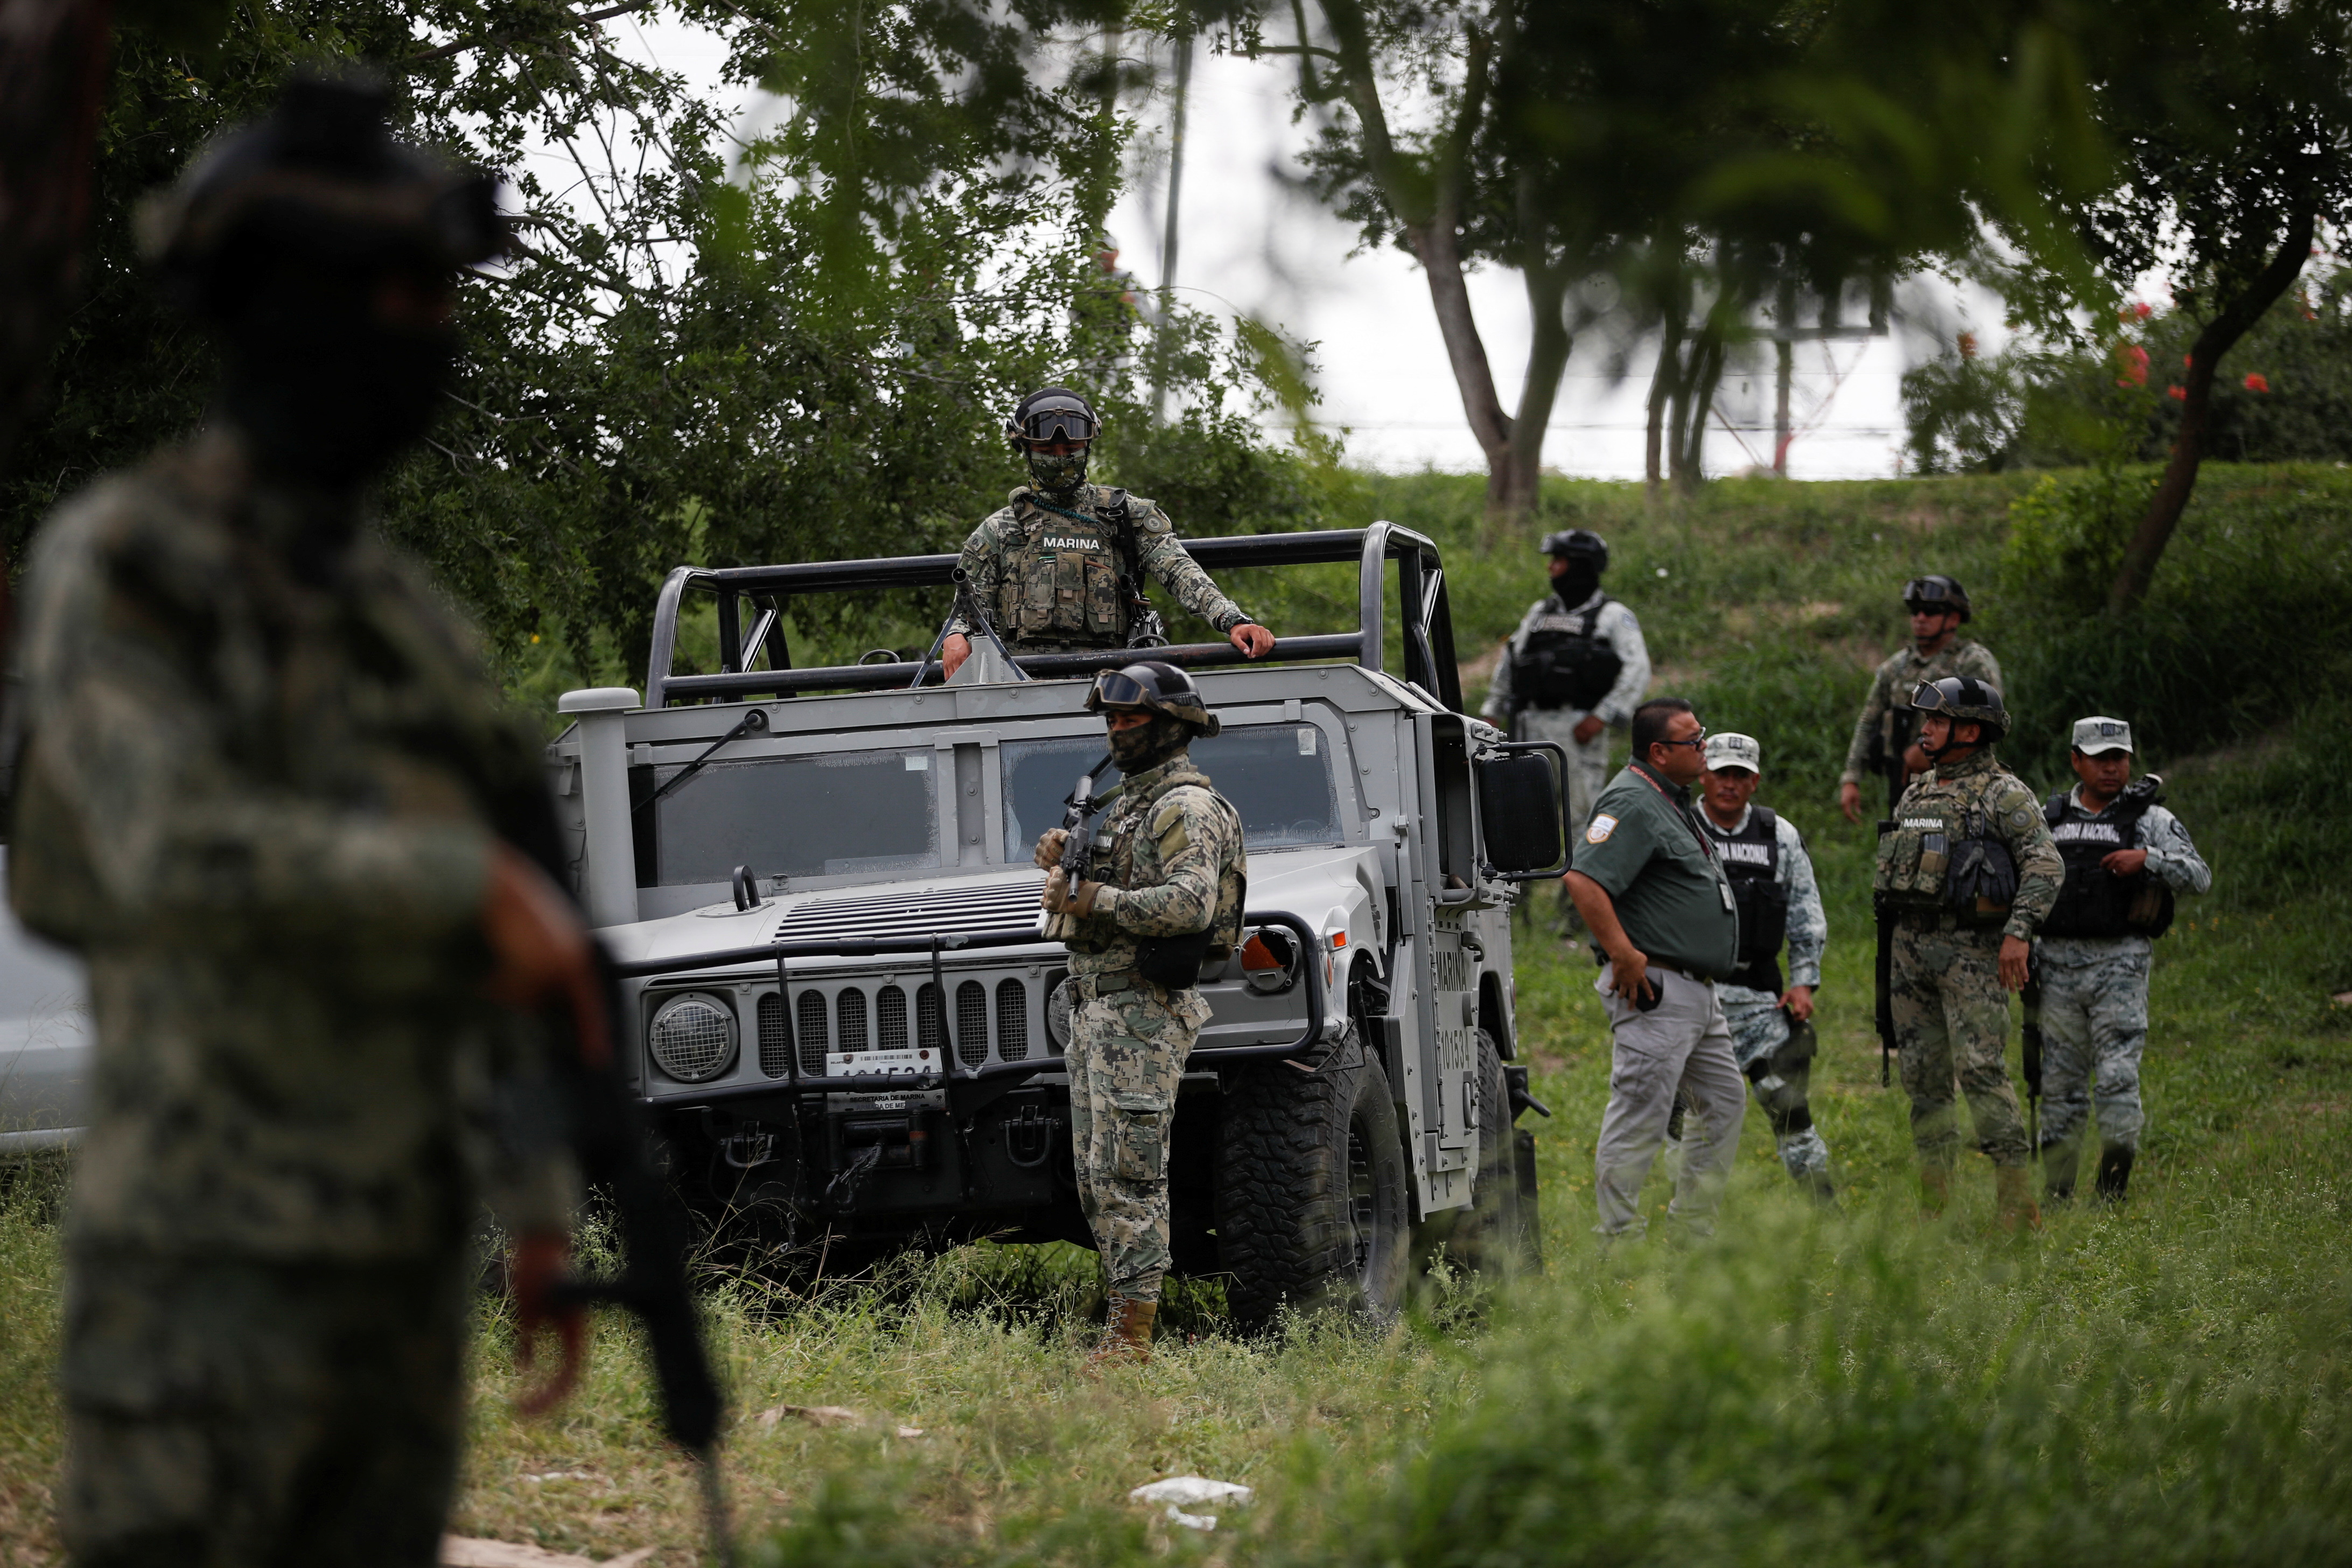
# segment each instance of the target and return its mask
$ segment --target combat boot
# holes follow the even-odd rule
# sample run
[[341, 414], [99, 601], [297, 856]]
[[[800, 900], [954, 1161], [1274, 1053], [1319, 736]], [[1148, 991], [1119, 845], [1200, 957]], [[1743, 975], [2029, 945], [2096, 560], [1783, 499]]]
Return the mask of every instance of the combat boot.
[[1944, 1214], [1950, 1198], [1951, 1167], [1940, 1164], [1923, 1164], [1918, 1168], [1921, 1194], [1920, 1211], [1923, 1218], [1938, 1218]]
[[2040, 1152], [2044, 1173], [2044, 1203], [2055, 1206], [2071, 1203], [2075, 1190], [2080, 1162], [2081, 1140], [2079, 1127], [2073, 1135], [2042, 1144]]
[[2102, 1202], [2118, 1205], [2125, 1201], [2130, 1173], [2135, 1159], [2135, 1149], [2123, 1145], [2108, 1145], [2103, 1149], [2095, 1180], [2095, 1194]]
[[1087, 1363], [1085, 1369], [1089, 1375], [1097, 1375], [1108, 1366], [1147, 1363], [1150, 1359], [1150, 1343], [1157, 1308], [1157, 1300], [1134, 1300], [1114, 1294], [1109, 1298], [1107, 1331], [1104, 1340]]
[[2039, 1230], [2042, 1225], [2042, 1214], [2031, 1195], [2028, 1169], [2021, 1166], [1996, 1166], [1996, 1222], [2002, 1230], [2014, 1233], [2021, 1228]]

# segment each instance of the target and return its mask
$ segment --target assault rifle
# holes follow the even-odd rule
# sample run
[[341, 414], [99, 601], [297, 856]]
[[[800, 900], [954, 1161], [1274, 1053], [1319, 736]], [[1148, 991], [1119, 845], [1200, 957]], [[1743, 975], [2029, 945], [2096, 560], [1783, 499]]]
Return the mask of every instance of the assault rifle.
[[1877, 742], [1870, 760], [1874, 768], [1885, 777], [1888, 792], [1888, 815], [1893, 816], [1908, 784], [1909, 775], [1906, 757], [1914, 739], [1916, 721], [1916, 711], [1906, 706], [1891, 707], [1882, 718]]
[[[1884, 892], [1875, 892], [1873, 900], [1876, 936], [1874, 968], [1874, 1024], [1882, 1049], [1882, 1088], [1891, 1084], [1891, 1058], [1897, 1048], [1892, 1006], [1892, 952], [1895, 917]], [[1895, 828], [1895, 823], [1890, 818], [1878, 823], [1878, 835], [1882, 839]]]
[[638, 1108], [623, 1078], [614, 1026], [621, 1014], [621, 995], [608, 955], [594, 943], [598, 986], [593, 999], [576, 1000], [572, 1009], [573, 1049], [551, 1051], [565, 1128], [585, 1184], [607, 1195], [623, 1241], [623, 1266], [617, 1276], [574, 1275], [558, 1283], [551, 1296], [556, 1306], [616, 1305], [636, 1316], [652, 1355], [667, 1436], [696, 1458], [711, 1538], [720, 1564], [733, 1564], [731, 1529], [716, 1453], [722, 1402], [702, 1341], [686, 1272], [685, 1237], [671, 1194], [652, 1167]]
[[1113, 758], [1108, 753], [1080, 777], [1066, 801], [1062, 826], [1066, 836], [1061, 853], [1048, 877], [1048, 890], [1058, 903], [1066, 891], [1083, 879], [1087, 858], [1091, 847], [1094, 816], [1100, 806], [1093, 796], [1100, 774], [1112, 764]]

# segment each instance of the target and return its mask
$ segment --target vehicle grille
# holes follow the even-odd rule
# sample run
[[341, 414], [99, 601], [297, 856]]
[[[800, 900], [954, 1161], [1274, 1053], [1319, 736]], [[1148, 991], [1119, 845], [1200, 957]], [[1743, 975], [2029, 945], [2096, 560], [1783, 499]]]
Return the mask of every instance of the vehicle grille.
[[[954, 1013], [947, 1016], [937, 984], [878, 975], [864, 979], [794, 979], [788, 1003], [771, 984], [742, 1004], [746, 1020], [756, 1020], [757, 1073], [768, 1080], [794, 1077], [814, 1079], [828, 1076], [828, 1056], [851, 1058], [851, 1063], [832, 1072], [859, 1072], [855, 1061], [874, 1052], [902, 1052], [912, 1047], [953, 1051], [957, 1062], [969, 1067], [1058, 1058], [1062, 1054], [1040, 1009], [1065, 972], [1053, 968], [1032, 979], [1024, 967], [1022, 974], [983, 969], [948, 979]], [[660, 1040], [648, 1042], [665, 1072], [683, 1082], [714, 1082], [727, 1067], [723, 1036], [706, 1042], [697, 1035], [687, 1051], [676, 1019]], [[708, 1072], [708, 1078], [688, 1079], [679, 1070]]]
[[1024, 1060], [1029, 1053], [1028, 1036], [1027, 993], [1023, 982], [1016, 978], [1006, 978], [998, 984], [996, 992], [997, 1043], [1001, 1058], [1007, 1061]]
[[760, 997], [758, 1007], [759, 1061], [761, 1071], [770, 1078], [782, 1078], [790, 1072], [789, 1046], [784, 1006], [780, 994], [771, 992]]
[[1031, 926], [1037, 920], [1041, 879], [970, 887], [953, 887], [919, 891], [817, 897], [790, 910], [777, 928], [775, 941], [805, 942], [835, 938], [866, 940], [932, 933], [953, 934]]
[[959, 1058], [968, 1065], [977, 1065], [986, 1059], [988, 1025], [986, 987], [978, 980], [967, 980], [959, 987], [957, 997], [956, 1043]]
[[867, 1049], [867, 999], [864, 991], [854, 988], [845, 988], [836, 994], [836, 1015], [838, 1032], [838, 1051], [842, 1053], [859, 1053]]
[[887, 1052], [909, 1048], [906, 992], [894, 984], [883, 987], [877, 994], [876, 1005], [879, 1050]]
[[824, 1059], [828, 1047], [827, 1011], [824, 994], [812, 989], [801, 992], [795, 1003], [801, 1069], [803, 1074], [822, 1075], [826, 1068]]

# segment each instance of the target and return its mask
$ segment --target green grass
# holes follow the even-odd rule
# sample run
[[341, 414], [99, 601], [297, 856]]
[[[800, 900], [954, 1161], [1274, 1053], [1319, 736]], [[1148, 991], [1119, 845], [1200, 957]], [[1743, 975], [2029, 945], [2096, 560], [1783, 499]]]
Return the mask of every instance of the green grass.
[[[2221, 1562], [2271, 1564], [2352, 1561], [2352, 1488], [2346, 1488], [2352, 1088], [2352, 960], [2340, 939], [2352, 909], [2334, 870], [2352, 845], [2352, 792], [2339, 761], [2352, 717], [2328, 691], [2241, 703], [2210, 750], [2158, 760], [2218, 879], [2160, 946], [2145, 1083], [2150, 1126], [2129, 1207], [2057, 1214], [2040, 1237], [2013, 1241], [1991, 1230], [1990, 1166], [1971, 1156], [1953, 1214], [1933, 1226], [1916, 1219], [1905, 1101], [1881, 1086], [1869, 1022], [1868, 838], [1830, 806], [1830, 783], [1867, 662], [1897, 630], [1888, 585], [1922, 569], [1996, 584], [2005, 480], [1892, 485], [1722, 484], [1682, 509], [1649, 515], [1622, 486], [1559, 485], [1549, 503], [1608, 531], [1670, 683], [1696, 693], [1710, 722], [1765, 738], [1767, 793], [1810, 837], [1832, 917], [1813, 1103], [1845, 1183], [1844, 1212], [1823, 1219], [1799, 1200], [1751, 1115], [1719, 1239], [1682, 1251], [1660, 1240], [1601, 1257], [1590, 1238], [1591, 1143], [1606, 1093], [1607, 1039], [1586, 959], [1547, 940], [1523, 942], [1518, 969], [1521, 1029], [1554, 1121], [1537, 1121], [1548, 1273], [1505, 1292], [1443, 1282], [1383, 1330], [1323, 1321], [1256, 1343], [1221, 1331], [1211, 1290], [1189, 1292], [1152, 1366], [1091, 1384], [1077, 1374], [1094, 1278], [1084, 1253], [982, 1247], [788, 1298], [737, 1281], [711, 1293], [711, 1324], [734, 1396], [727, 1460], [741, 1526], [773, 1563], [1424, 1564]], [[460, 1531], [604, 1555], [659, 1543], [664, 1564], [697, 1560], [694, 1478], [654, 1436], [650, 1386], [625, 1327], [604, 1323], [589, 1385], [551, 1419], [516, 1419], [508, 1331], [485, 1303]], [[47, 1381], [58, 1292], [52, 1167], [0, 1189], [0, 1562], [50, 1561], [47, 1509], [59, 1444]], [[1475, 485], [1418, 478], [1368, 482], [1382, 512], [1444, 539], [1465, 644], [1506, 631], [1535, 588], [1526, 542], [1478, 549]], [[2179, 559], [2219, 571], [2283, 515], [2342, 531], [2305, 492], [2339, 493], [2331, 473], [2209, 470]], [[1171, 1529], [1123, 1500], [1139, 1481], [1187, 1471], [1253, 1483], [1263, 1494], [1209, 1537]], [[784, 1404], [854, 1408], [854, 1425], [756, 1418]], [[2035, 626], [2019, 620], [2003, 657], [2038, 658]]]

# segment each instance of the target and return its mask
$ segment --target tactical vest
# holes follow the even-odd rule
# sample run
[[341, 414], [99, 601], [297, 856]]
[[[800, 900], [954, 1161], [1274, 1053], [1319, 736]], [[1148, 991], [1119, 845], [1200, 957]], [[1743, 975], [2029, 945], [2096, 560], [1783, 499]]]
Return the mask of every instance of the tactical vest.
[[2043, 814], [2066, 869], [2056, 902], [2038, 931], [2044, 936], [2109, 938], [2135, 935], [2155, 938], [2168, 931], [2176, 912], [2173, 889], [2144, 869], [2129, 877], [2116, 877], [2101, 864], [2106, 854], [2138, 847], [2139, 827], [2150, 801], [2121, 803], [2098, 821], [2070, 816], [2070, 792], [2061, 791], [2047, 798]]
[[1129, 549], [1127, 492], [1105, 490], [1090, 519], [1055, 510], [1034, 500], [1019, 540], [1006, 539], [997, 614], [999, 631], [1014, 641], [1033, 637], [1060, 641], [1093, 641], [1108, 647], [1123, 644], [1129, 628], [1129, 610], [1122, 580], [1132, 569], [1125, 556]]
[[[1203, 963], [1223, 963], [1239, 944], [1247, 880], [1236, 860], [1220, 866], [1217, 904], [1204, 931], [1186, 936], [1137, 938], [1137, 970], [1148, 979], [1174, 990], [1194, 985]], [[1177, 789], [1192, 786], [1206, 794], [1231, 824], [1233, 844], [1240, 846], [1244, 834], [1235, 808], [1216, 792], [1209, 777], [1188, 763], [1165, 773], [1147, 794], [1129, 799], [1123, 790], [1104, 841], [1097, 844], [1089, 860], [1089, 877], [1125, 890], [1136, 886], [1136, 847], [1160, 804]], [[1097, 939], [1103, 946], [1118, 939], [1114, 927]]]
[[[1995, 835], [1981, 799], [1961, 800], [1927, 793], [1916, 784], [1898, 804], [1892, 829], [1879, 837], [1874, 889], [1889, 908], [1916, 913], [1949, 912], [1964, 926], [1994, 927], [2005, 924], [2019, 880], [2013, 855]], [[2006, 775], [1998, 771], [1985, 776], [1988, 784]]]
[[1556, 596], [1536, 618], [1512, 658], [1512, 697], [1518, 709], [1590, 710], [1610, 692], [1624, 665], [1612, 645], [1598, 633], [1601, 613], [1614, 601], [1605, 595], [1587, 609], [1572, 612], [1559, 609]]
[[1738, 966], [1727, 982], [1778, 995], [1782, 989], [1778, 956], [1787, 938], [1788, 889], [1779, 879], [1780, 857], [1776, 814], [1765, 806], [1750, 805], [1748, 825], [1737, 834], [1724, 833], [1703, 816], [1703, 824], [1715, 842], [1732, 888], [1738, 918], [1739, 939], [1736, 960]]

